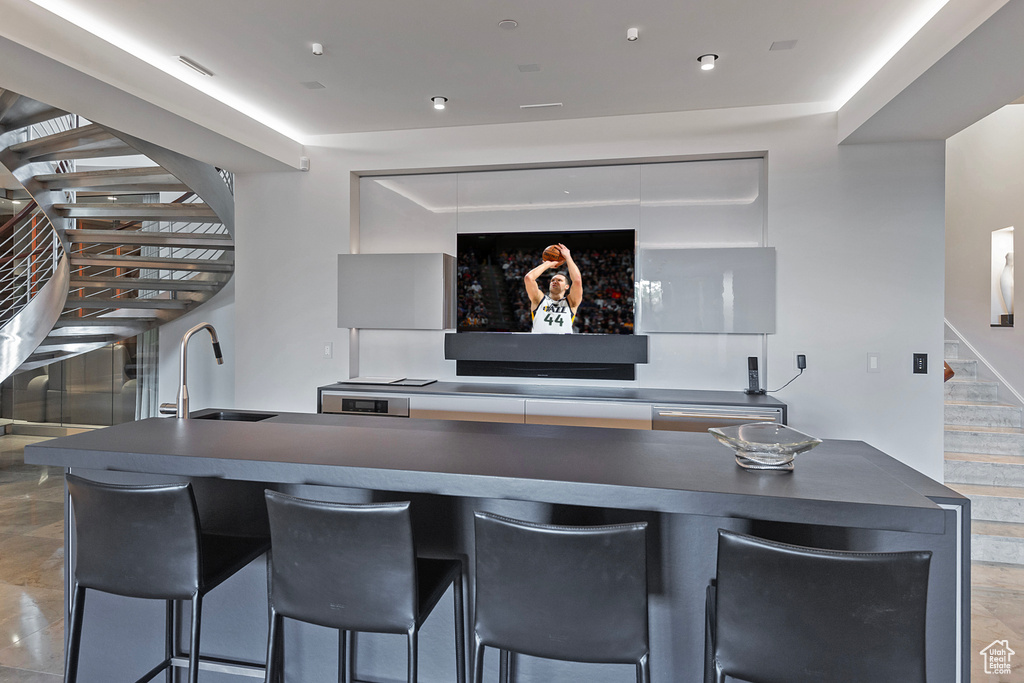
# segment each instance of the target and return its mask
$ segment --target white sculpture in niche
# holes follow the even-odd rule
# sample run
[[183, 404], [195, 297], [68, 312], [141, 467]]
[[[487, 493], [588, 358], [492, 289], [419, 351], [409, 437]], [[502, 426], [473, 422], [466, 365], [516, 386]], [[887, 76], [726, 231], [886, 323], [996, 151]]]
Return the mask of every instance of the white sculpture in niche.
[[1005, 315], [1013, 315], [1013, 252], [1008, 252], [1005, 256], [1005, 264], [999, 278], [999, 286], [1004, 312]]

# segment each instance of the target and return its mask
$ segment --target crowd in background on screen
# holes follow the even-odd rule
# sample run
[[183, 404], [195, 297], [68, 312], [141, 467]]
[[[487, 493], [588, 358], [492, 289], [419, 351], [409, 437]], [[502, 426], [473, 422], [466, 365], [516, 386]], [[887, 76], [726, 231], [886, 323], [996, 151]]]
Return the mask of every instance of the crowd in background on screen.
[[[460, 330], [530, 331], [532, 324], [529, 301], [523, 282], [524, 275], [539, 264], [536, 250], [517, 249], [503, 251], [491, 260], [471, 250], [460, 254], [457, 261], [458, 275], [458, 325]], [[574, 323], [574, 333], [592, 333], [628, 334], [633, 332], [634, 316], [634, 272], [632, 251], [582, 249], [573, 251], [573, 259], [583, 275], [584, 295]], [[548, 278], [558, 270], [547, 271], [538, 281], [542, 291], [546, 291]]]

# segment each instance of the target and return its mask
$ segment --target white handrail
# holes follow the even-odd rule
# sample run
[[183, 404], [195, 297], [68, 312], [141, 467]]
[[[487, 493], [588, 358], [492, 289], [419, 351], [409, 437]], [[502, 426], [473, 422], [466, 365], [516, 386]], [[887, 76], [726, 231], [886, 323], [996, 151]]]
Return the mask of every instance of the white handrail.
[[1001, 383], [1007, 388], [1022, 406], [1024, 406], [1024, 397], [996, 370], [994, 366], [987, 361], [984, 357], [957, 329], [947, 318], [943, 320], [957, 338], [959, 342], [964, 344], [979, 361], [985, 365], [988, 369], [997, 379]]

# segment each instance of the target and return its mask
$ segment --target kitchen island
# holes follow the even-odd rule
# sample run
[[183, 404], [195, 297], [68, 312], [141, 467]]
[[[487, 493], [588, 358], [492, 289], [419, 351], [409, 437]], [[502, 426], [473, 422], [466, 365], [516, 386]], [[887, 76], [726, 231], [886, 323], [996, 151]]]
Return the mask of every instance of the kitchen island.
[[[794, 473], [745, 471], [736, 465], [731, 452], [707, 434], [314, 414], [280, 414], [256, 422], [155, 418], [27, 446], [26, 462], [61, 467], [87, 477], [112, 481], [193, 480], [204, 525], [241, 525], [257, 532], [263, 522], [261, 491], [269, 487], [296, 495], [352, 502], [411, 499], [420, 551], [464, 557], [472, 581], [472, 511], [479, 508], [538, 522], [581, 524], [640, 520], [649, 522], [648, 562], [651, 599], [651, 670], [654, 683], [702, 680], [704, 588], [715, 573], [716, 529], [723, 528], [806, 545], [858, 550], [932, 550], [928, 608], [928, 677], [933, 683], [966, 680], [969, 610], [966, 606], [969, 509], [966, 499], [860, 441], [828, 441], [797, 459]], [[258, 561], [209, 595], [204, 616], [203, 653], [261, 661], [265, 647], [266, 594], [264, 569]], [[87, 610], [82, 670], [88, 680], [124, 679], [122, 664], [104, 656], [106, 638], [128, 638], [127, 658], [140, 658], [140, 673], [161, 650], [161, 606], [97, 595]], [[330, 679], [335, 666], [336, 639], [326, 629], [288, 624], [288, 680]], [[404, 680], [404, 651], [400, 636], [360, 636], [357, 647], [356, 674], [363, 681]], [[441, 605], [421, 632], [421, 682], [447, 681], [453, 679], [450, 612]], [[518, 681], [630, 681], [632, 667], [563, 664], [521, 658]], [[208, 682], [241, 680], [211, 672]], [[66, 535], [68, 563], [73, 559], [73, 534]]]

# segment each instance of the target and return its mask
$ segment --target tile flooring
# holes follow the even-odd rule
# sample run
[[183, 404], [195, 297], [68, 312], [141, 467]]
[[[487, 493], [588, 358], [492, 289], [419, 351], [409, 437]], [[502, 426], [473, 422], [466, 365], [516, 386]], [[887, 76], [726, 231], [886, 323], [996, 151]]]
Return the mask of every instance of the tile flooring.
[[26, 444], [38, 442], [40, 437], [0, 436], [0, 683], [57, 683], [62, 680], [63, 664], [63, 482], [60, 469], [26, 465], [23, 460], [23, 450]]
[[[24, 465], [23, 458], [24, 445], [42, 440], [38, 437], [2, 436], [0, 440], [0, 683], [59, 683], [63, 669], [63, 603], [62, 588], [63, 566], [63, 489], [60, 471], [50, 468]], [[1024, 567], [977, 564], [972, 567], [972, 682], [977, 683], [1024, 683]], [[980, 650], [996, 640], [1005, 640], [1016, 654], [1011, 657], [1012, 668], [1009, 674], [986, 674]]]

